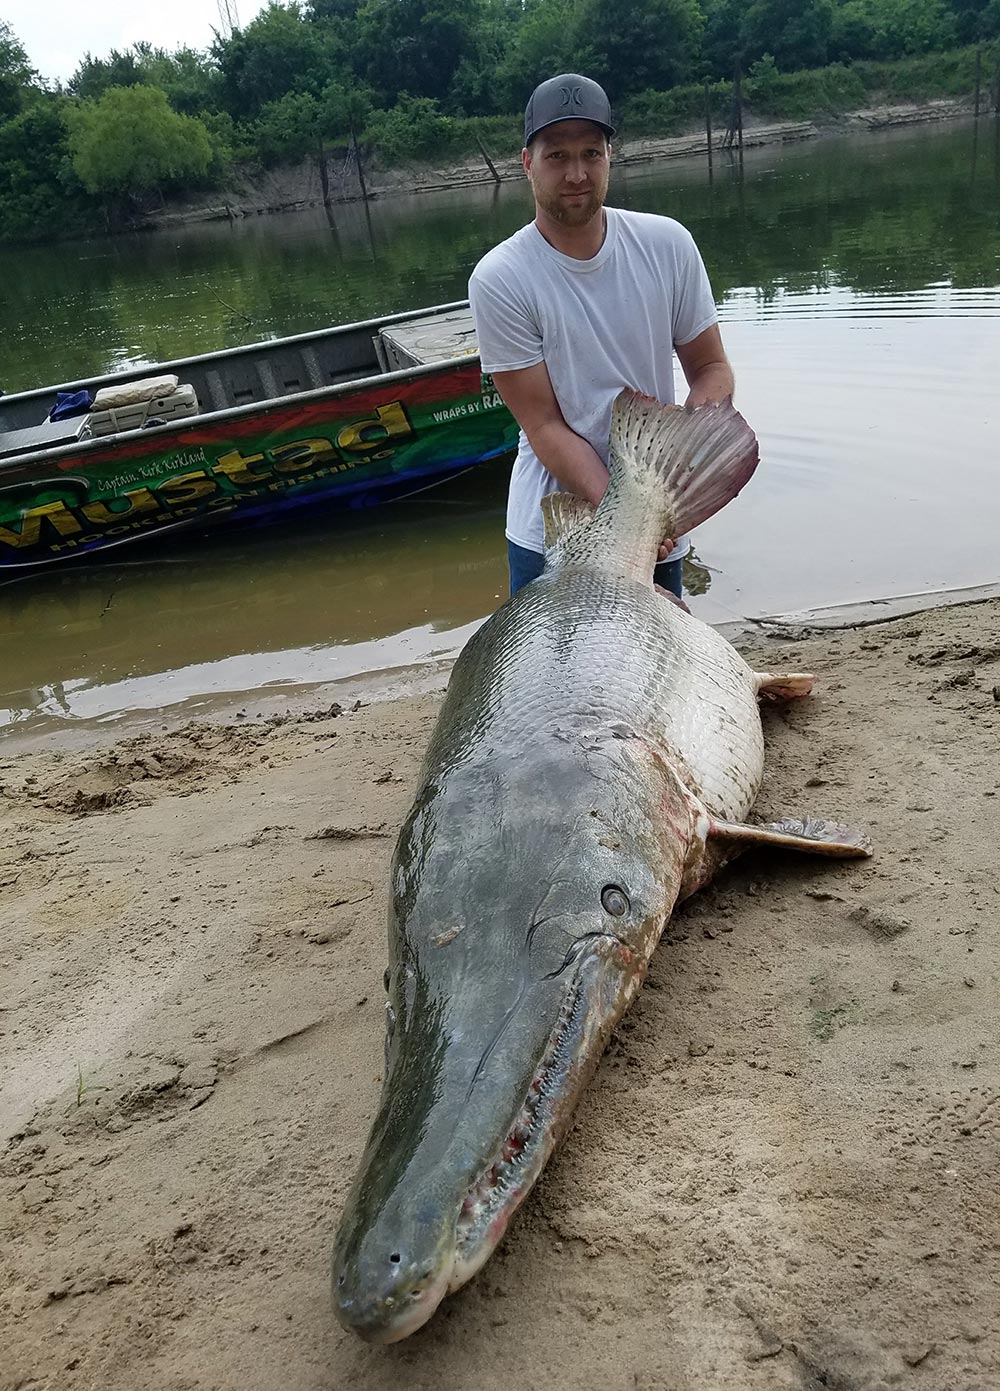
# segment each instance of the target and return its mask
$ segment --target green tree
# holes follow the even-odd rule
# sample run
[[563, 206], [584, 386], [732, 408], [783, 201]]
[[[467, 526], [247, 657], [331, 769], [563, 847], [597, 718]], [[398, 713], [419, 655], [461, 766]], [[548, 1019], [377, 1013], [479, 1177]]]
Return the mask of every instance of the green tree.
[[745, 64], [767, 53], [772, 54], [779, 69], [784, 72], [826, 65], [833, 22], [833, 0], [753, 0], [744, 12], [740, 27], [740, 41]]
[[957, 43], [957, 27], [955, 17], [943, 0], [846, 0], [835, 12], [831, 38], [831, 55], [844, 61], [860, 59], [890, 60], [951, 47]]
[[962, 44], [969, 44], [1000, 35], [1000, 0], [948, 0], [948, 7], [955, 17], [958, 42]]
[[463, 62], [477, 53], [477, 39], [485, 14], [484, 0], [368, 0], [358, 11], [356, 21], [356, 44], [352, 57], [358, 73], [389, 106], [395, 103], [402, 93], [436, 99], [449, 97], [453, 80]]
[[0, 19], [0, 121], [13, 116], [24, 107], [39, 76], [30, 66], [26, 51], [7, 22]]
[[98, 100], [109, 88], [142, 85], [155, 86], [166, 92], [172, 106], [183, 114], [194, 114], [217, 105], [218, 70], [209, 55], [185, 46], [171, 53], [141, 40], [123, 52], [114, 49], [104, 58], [95, 58], [87, 53], [68, 83], [70, 93], [85, 99]]
[[256, 124], [258, 149], [265, 163], [299, 158], [315, 149], [321, 138], [320, 103], [309, 93], [288, 93], [263, 108]]
[[212, 147], [206, 128], [198, 119], [176, 113], [170, 107], [164, 92], [148, 86], [109, 89], [97, 102], [84, 102], [71, 111], [70, 140], [73, 168], [89, 192], [106, 195], [133, 195], [166, 188], [204, 177], [212, 160]]
[[371, 97], [367, 90], [350, 82], [329, 83], [317, 98], [309, 93], [289, 93], [263, 108], [254, 128], [258, 154], [267, 163], [314, 155], [322, 161], [326, 146], [332, 141], [346, 142], [352, 131], [359, 132], [364, 129], [372, 108]]
[[149, 48], [143, 62], [143, 70], [149, 83], [165, 91], [172, 107], [182, 114], [195, 115], [219, 108], [219, 74], [217, 66], [208, 53], [184, 46], [169, 53], [160, 48]]
[[510, 105], [505, 98], [504, 86], [497, 76], [523, 16], [522, 0], [482, 0], [473, 36], [473, 43], [463, 54], [452, 75], [448, 95], [448, 107], [455, 112], [478, 116], [509, 113]]
[[722, 79], [732, 77], [736, 64], [744, 62], [744, 40], [741, 27], [745, 6], [742, 0], [703, 0], [706, 20], [702, 44], [702, 59], [705, 71], [712, 76]]
[[705, 20], [697, 0], [619, 0], [613, 8], [603, 0], [583, 0], [578, 17], [578, 35], [585, 38], [580, 55], [580, 70], [602, 83], [613, 102], [641, 90], [669, 88], [691, 79], [700, 49]]
[[579, 71], [581, 64], [581, 46], [578, 40], [579, 4], [574, 0], [526, 0], [523, 16], [512, 36], [505, 56], [499, 66], [497, 77], [505, 110], [522, 110], [532, 90], [539, 82], [562, 72]]
[[447, 144], [452, 131], [452, 120], [441, 113], [438, 103], [432, 98], [414, 96], [404, 93], [393, 107], [384, 111], [374, 111], [365, 132], [366, 139], [377, 146], [381, 156], [390, 161], [426, 158], [440, 152], [442, 145]]
[[225, 177], [230, 165], [237, 160], [253, 158], [256, 152], [253, 142], [247, 142], [243, 131], [236, 126], [228, 112], [222, 111], [201, 111], [198, 119], [206, 129], [212, 153], [208, 174], [210, 181], [217, 182]]
[[65, 118], [66, 100], [46, 93], [9, 121], [0, 125], [0, 239], [41, 239], [63, 236], [70, 232], [86, 230], [90, 225], [95, 211], [72, 168], [69, 156], [69, 137]]
[[368, 87], [349, 78], [342, 78], [326, 84], [319, 98], [321, 132], [324, 138], [333, 140], [342, 139], [353, 132], [360, 133], [365, 127], [373, 108], [373, 95]]
[[113, 48], [104, 58], [96, 58], [87, 52], [69, 80], [66, 88], [71, 94], [87, 100], [97, 100], [111, 87], [127, 87], [147, 82], [137, 44], [135, 48], [122, 51]]
[[307, 0], [304, 12], [305, 17], [310, 20], [321, 23], [329, 21], [349, 21], [354, 19], [363, 0]]
[[335, 72], [342, 71], [347, 61], [333, 31], [324, 26], [307, 22], [297, 3], [283, 5], [273, 2], [243, 29], [236, 31], [227, 39], [217, 38], [211, 51], [219, 67], [221, 99], [224, 106], [236, 120], [253, 119], [267, 106], [290, 93], [308, 93], [317, 96]]

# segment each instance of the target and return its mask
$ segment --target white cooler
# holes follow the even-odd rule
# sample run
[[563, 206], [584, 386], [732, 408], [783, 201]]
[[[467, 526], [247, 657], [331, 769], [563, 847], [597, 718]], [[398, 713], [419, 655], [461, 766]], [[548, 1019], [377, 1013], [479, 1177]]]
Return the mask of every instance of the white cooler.
[[98, 437], [139, 429], [154, 420], [167, 422], [197, 414], [199, 407], [194, 387], [188, 384], [179, 385], [177, 376], [163, 376], [126, 383], [120, 386], [106, 387], [97, 392], [83, 434]]

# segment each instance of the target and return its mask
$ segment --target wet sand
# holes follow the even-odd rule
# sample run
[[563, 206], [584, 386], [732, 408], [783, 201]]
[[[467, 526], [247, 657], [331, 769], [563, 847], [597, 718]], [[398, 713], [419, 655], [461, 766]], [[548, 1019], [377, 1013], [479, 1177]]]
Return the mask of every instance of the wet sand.
[[1000, 794], [1000, 600], [839, 632], [787, 628], [740, 644], [757, 665], [818, 671], [816, 695], [765, 714], [768, 760], [759, 816], [806, 810], [869, 827], [878, 851], [872, 863], [837, 864], [761, 851], [748, 855], [677, 915], [655, 956], [646, 988], [611, 1044], [568, 1137], [490, 1264], [422, 1333], [395, 1349], [371, 1349], [339, 1329], [329, 1313], [326, 1266], [332, 1232], [376, 1103], [382, 1058], [385, 906], [388, 862], [438, 703], [437, 695], [277, 717], [170, 726], [88, 749], [50, 747], [0, 759], [0, 1347], [0, 1389], [44, 1391], [316, 1391], [320, 1388], [613, 1388], [622, 1391], [768, 1391], [822, 1386], [864, 1391], [899, 1386], [986, 1391], [1000, 1381], [1000, 1202], [996, 1182], [1000, 1079], [997, 799]]

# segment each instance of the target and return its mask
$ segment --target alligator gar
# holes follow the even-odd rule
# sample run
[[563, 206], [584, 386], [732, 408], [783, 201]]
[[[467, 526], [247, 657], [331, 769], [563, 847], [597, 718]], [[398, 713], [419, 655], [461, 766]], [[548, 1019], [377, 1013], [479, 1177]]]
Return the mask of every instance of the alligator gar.
[[385, 1078], [378, 1111], [333, 1247], [333, 1298], [339, 1321], [375, 1343], [408, 1336], [484, 1264], [556, 1146], [615, 1026], [637, 993], [673, 907], [748, 844], [767, 842], [843, 857], [870, 854], [867, 837], [828, 821], [790, 818], [766, 825], [746, 824], [764, 769], [758, 698], [806, 695], [813, 682], [808, 673], [756, 674], [718, 632], [656, 593], [650, 578], [659, 540], [691, 529], [735, 496], [757, 467], [757, 441], [731, 402], [687, 411], [625, 391], [614, 404], [608, 491], [597, 509], [565, 493], [546, 497], [546, 563], [543, 575], [518, 592], [481, 627], [457, 660], [425, 759], [414, 804], [401, 830], [392, 864]]

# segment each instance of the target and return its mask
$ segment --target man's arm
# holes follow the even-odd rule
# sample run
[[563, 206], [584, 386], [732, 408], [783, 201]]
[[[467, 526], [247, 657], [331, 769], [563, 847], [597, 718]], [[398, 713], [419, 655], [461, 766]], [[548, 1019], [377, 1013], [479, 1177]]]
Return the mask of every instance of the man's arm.
[[607, 488], [609, 475], [605, 465], [589, 443], [566, 424], [553, 389], [547, 368], [543, 362], [529, 368], [492, 374], [496, 388], [527, 438], [536, 456], [546, 470], [553, 475], [564, 489], [586, 499], [595, 505], [601, 501]]
[[689, 393], [685, 404], [691, 408], [708, 403], [720, 402], [734, 393], [734, 375], [723, 346], [718, 325], [712, 325], [688, 343], [676, 346], [677, 355], [689, 387]]
[[[597, 505], [606, 493], [609, 477], [608, 470], [589, 442], [570, 428], [564, 418], [553, 390], [547, 368], [543, 362], [529, 368], [492, 374], [495, 386], [517, 422], [524, 432], [536, 456], [546, 470], [556, 478], [564, 489]], [[658, 549], [657, 561], [663, 560], [673, 548], [673, 540], [665, 539]]]

